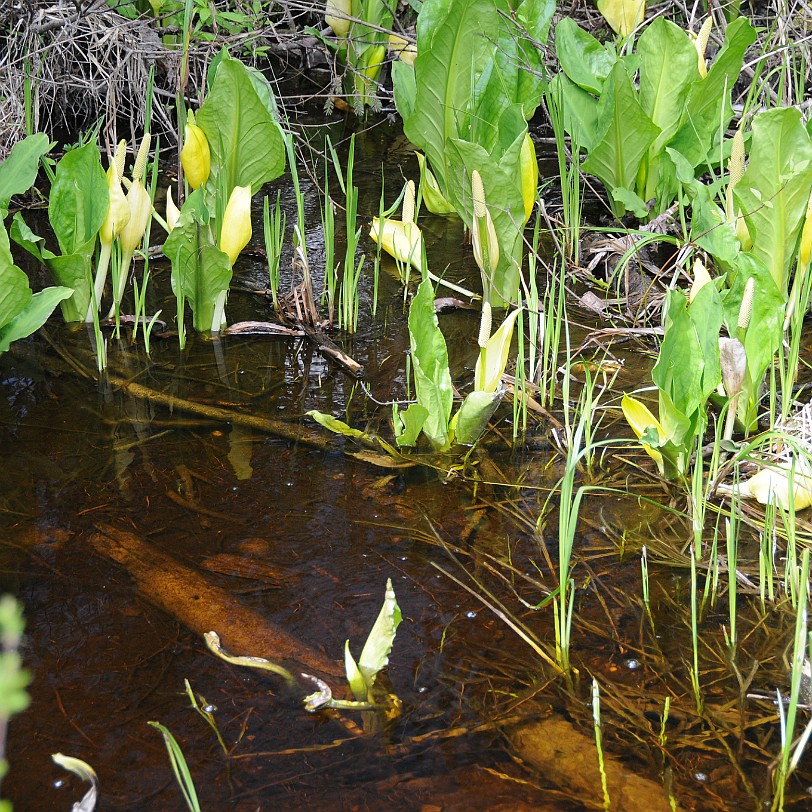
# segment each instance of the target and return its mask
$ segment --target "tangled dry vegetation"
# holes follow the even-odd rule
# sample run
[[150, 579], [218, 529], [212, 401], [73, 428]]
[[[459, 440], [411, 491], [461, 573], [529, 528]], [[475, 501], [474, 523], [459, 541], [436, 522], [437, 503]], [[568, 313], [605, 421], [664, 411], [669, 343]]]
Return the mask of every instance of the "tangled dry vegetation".
[[[108, 0], [14, 0], [0, 4], [0, 160], [28, 130], [46, 132], [69, 139], [101, 118], [106, 124], [101, 136], [108, 146], [123, 136], [136, 143], [142, 130], [150, 68], [154, 66], [153, 130], [174, 137], [173, 107], [179, 91], [193, 101], [202, 85], [204, 66], [223, 44], [240, 50], [241, 56], [254, 50], [300, 69], [315, 39], [301, 32], [312, 6], [304, 6], [298, 11], [276, 5], [273, 15], [268, 13], [269, 3], [256, 4], [244, 13], [238, 30], [217, 29], [216, 17], [203, 36], [192, 36], [184, 71], [182, 30], [165, 19], [145, 14], [133, 20], [113, 8]], [[221, 0], [208, 4], [217, 10], [238, 8], [240, 3]], [[118, 2], [119, 9], [132, 3]]]

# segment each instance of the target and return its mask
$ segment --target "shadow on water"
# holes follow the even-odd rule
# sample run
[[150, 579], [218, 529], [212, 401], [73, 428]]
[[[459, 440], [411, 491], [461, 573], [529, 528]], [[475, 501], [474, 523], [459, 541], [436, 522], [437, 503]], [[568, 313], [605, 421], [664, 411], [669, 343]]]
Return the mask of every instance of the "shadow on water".
[[[53, 325], [0, 358], [0, 486], [4, 543], [0, 549], [3, 589], [20, 596], [28, 622], [24, 659], [33, 674], [31, 708], [12, 720], [8, 750], [12, 769], [3, 786], [18, 811], [67, 808], [84, 790], [49, 760], [59, 751], [91, 762], [101, 776], [103, 809], [180, 809], [182, 804], [160, 736], [146, 721], [159, 720], [178, 737], [205, 809], [561, 809], [600, 806], [599, 797], [565, 793], [513, 762], [495, 717], [565, 714], [591, 736], [583, 686], [571, 694], [545, 676], [540, 661], [482, 601], [437, 570], [436, 563], [477, 591], [486, 587], [512, 601], [510, 609], [548, 643], [552, 636], [552, 612], [540, 609], [555, 575], [555, 519], [536, 523], [562, 470], [543, 422], [515, 453], [500, 439], [473, 453], [456, 480], [429, 467], [379, 469], [349, 457], [342, 443], [325, 436], [326, 449], [163, 405], [93, 379], [92, 343], [84, 332]], [[403, 614], [387, 676], [404, 709], [379, 736], [357, 737], [322, 714], [307, 715], [277, 679], [224, 663], [208, 654], [199, 636], [145, 598], [125, 571], [92, 550], [89, 540], [101, 524], [132, 533], [225, 590], [341, 669], [345, 639], [357, 655], [380, 607], [387, 578], [391, 578]], [[663, 755], [640, 746], [628, 730], [656, 727], [662, 711], [646, 694], [666, 690], [665, 662], [683, 662], [688, 629], [671, 593], [685, 592], [685, 576], [664, 553], [657, 598], [659, 654], [643, 643], [638, 539], [657, 527], [663, 536], [685, 533], [679, 521], [634, 499], [611, 494], [585, 505], [577, 544], [582, 561], [577, 594], [579, 668], [606, 681], [608, 707], [624, 727], [606, 745], [640, 755], [635, 769], [656, 779]], [[371, 424], [387, 435], [387, 410], [369, 406], [355, 382], [331, 366], [304, 340], [231, 335], [216, 341], [192, 335], [183, 353], [173, 337], [154, 336], [152, 357], [125, 343], [110, 342], [111, 375], [195, 403], [309, 427], [305, 411], [349, 412], [353, 425]], [[368, 388], [381, 400], [404, 398], [408, 338], [402, 290], [389, 260], [383, 261], [377, 314], [373, 316], [368, 262], [358, 333], [342, 347], [365, 367]], [[365, 224], [377, 208], [382, 164], [389, 203], [416, 167], [398, 134], [383, 124], [358, 141], [356, 160]], [[687, 783], [710, 766], [720, 783], [710, 792], [699, 786], [693, 808], [724, 809], [723, 793], [743, 794], [718, 755], [708, 756], [690, 719], [676, 714], [672, 736], [687, 735], [683, 761], [665, 765]], [[424, 227], [433, 268], [474, 286], [479, 278], [458, 225], [430, 217]], [[266, 287], [265, 262], [249, 254], [238, 263], [228, 321], [269, 319], [265, 298], [245, 291]], [[442, 316], [455, 382], [470, 377], [476, 353], [477, 315], [463, 310]], [[309, 253], [317, 292], [321, 292], [323, 255], [315, 180], [306, 185]], [[167, 267], [154, 260], [150, 309], [174, 314]], [[190, 707], [183, 680], [211, 706], [229, 753], [224, 756], [211, 729]], [[282, 186], [289, 230], [296, 212], [291, 188]], [[634, 387], [643, 367], [632, 359], [622, 373]], [[274, 659], [274, 651], [234, 651]], [[370, 257], [375, 249], [365, 234], [361, 245]], [[771, 678], [780, 679], [781, 663], [771, 664]]]

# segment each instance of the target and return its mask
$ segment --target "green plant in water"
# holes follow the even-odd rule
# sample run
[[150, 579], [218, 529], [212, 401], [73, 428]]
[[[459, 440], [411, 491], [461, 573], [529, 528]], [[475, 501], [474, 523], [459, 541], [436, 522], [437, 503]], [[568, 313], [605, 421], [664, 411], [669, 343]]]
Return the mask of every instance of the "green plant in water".
[[544, 69], [536, 43], [545, 43], [555, 4], [546, 0], [525, 0], [511, 5], [505, 0], [463, 0], [451, 4], [445, 0], [425, 0], [417, 22], [418, 54], [412, 66], [401, 60], [392, 65], [396, 104], [408, 139], [424, 153], [442, 199], [450, 203], [470, 229], [474, 223], [469, 191], [473, 170], [480, 172], [500, 247], [500, 260], [491, 280], [492, 306], [500, 307], [517, 299], [522, 251], [522, 231], [530, 215], [535, 198], [537, 171], [534, 149], [526, 125], [541, 101]]
[[0, 163], [0, 353], [7, 351], [13, 341], [26, 337], [42, 326], [60, 302], [64, 301], [73, 295], [73, 289], [65, 286], [51, 287], [35, 294], [31, 290], [26, 273], [15, 264], [11, 253], [8, 233], [5, 227], [9, 204], [13, 195], [25, 193], [33, 184], [36, 178], [41, 157], [45, 155], [50, 147], [49, 139], [43, 134], [35, 134], [18, 143], [4, 162]]
[[68, 151], [58, 163], [49, 196], [48, 216], [61, 253], [56, 255], [46, 247], [44, 238], [38, 236], [27, 226], [20, 212], [13, 217], [10, 233], [12, 239], [47, 267], [58, 285], [72, 290], [71, 295], [60, 302], [63, 316], [67, 322], [84, 321], [92, 302], [93, 265], [98, 233], [107, 215], [109, 202], [109, 195], [107, 179], [101, 165], [99, 150], [94, 138], [86, 143]]
[[[285, 148], [273, 92], [267, 81], [258, 71], [248, 68], [222, 51], [210, 66], [208, 80], [210, 90], [195, 118], [187, 129], [188, 166], [184, 161], [187, 178], [200, 184], [184, 203], [177, 223], [165, 243], [164, 252], [172, 264], [172, 286], [179, 303], [178, 315], [179, 327], [187, 301], [193, 313], [193, 323], [196, 330], [218, 332], [225, 325], [225, 307], [234, 262], [251, 235], [250, 203], [252, 194], [284, 171]], [[210, 172], [205, 170], [206, 148], [210, 157]]]
[[200, 812], [200, 807], [193, 779], [184, 755], [177, 741], [169, 729], [159, 722], [151, 721], [148, 724], [160, 732], [163, 738], [174, 774], [186, 804], [190, 812]]
[[357, 115], [363, 115], [365, 108], [369, 107], [376, 111], [380, 109], [380, 101], [377, 95], [378, 78], [387, 56], [388, 31], [392, 26], [394, 18], [392, 7], [380, 0], [327, 0], [325, 7], [325, 20], [336, 35], [335, 39], [325, 37], [316, 32], [325, 44], [336, 52], [340, 62], [346, 67], [345, 89], [350, 95], [353, 108]]
[[[613, 43], [602, 44], [569, 18], [561, 19], [555, 30], [556, 52], [561, 70], [553, 81], [553, 92], [563, 108], [564, 127], [588, 153], [582, 170], [598, 177], [606, 188], [613, 213], [618, 217], [631, 210], [639, 219], [664, 212], [681, 191], [672, 152], [680, 153], [694, 175], [717, 163], [721, 136], [733, 115], [730, 94], [742, 67], [744, 53], [755, 39], [755, 31], [745, 18], [736, 19], [726, 28], [724, 44], [708, 70], [705, 65], [703, 44], [700, 55], [693, 39], [677, 25], [658, 16], [637, 39], [636, 53], [619, 54]], [[639, 75], [637, 88], [632, 80]]]

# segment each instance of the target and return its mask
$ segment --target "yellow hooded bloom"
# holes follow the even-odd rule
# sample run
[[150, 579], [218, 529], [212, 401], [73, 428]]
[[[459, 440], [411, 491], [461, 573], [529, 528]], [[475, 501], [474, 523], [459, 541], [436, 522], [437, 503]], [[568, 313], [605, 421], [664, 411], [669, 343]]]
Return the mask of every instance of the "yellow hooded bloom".
[[417, 46], [404, 38], [392, 33], [388, 39], [388, 47], [390, 54], [398, 58], [412, 67], [417, 56]]
[[624, 37], [628, 37], [634, 29], [642, 23], [644, 18], [646, 5], [645, 0], [598, 0], [598, 9], [614, 31]]
[[538, 164], [534, 144], [528, 131], [522, 145], [520, 155], [520, 164], [525, 223], [530, 219], [535, 202], [538, 183]]
[[181, 161], [184, 173], [190, 186], [195, 190], [204, 185], [208, 179], [211, 167], [211, 158], [209, 145], [204, 131], [191, 120], [187, 123], [185, 128], [184, 143], [181, 153]]
[[174, 202], [172, 195], [172, 190], [170, 185], [167, 189], [166, 207], [165, 208], [166, 222], [169, 233], [173, 230], [177, 223], [180, 216], [180, 211]]
[[474, 215], [472, 219], [472, 244], [475, 261], [483, 274], [489, 281], [498, 264], [500, 255], [498, 240], [490, 213], [487, 208], [486, 203], [484, 186], [478, 169], [472, 171], [472, 197], [474, 209]]
[[[665, 442], [665, 432], [660, 422], [643, 403], [625, 394], [621, 404], [622, 412], [639, 440], [649, 428], [654, 428], [661, 443]], [[664, 460], [660, 451], [645, 443], [642, 443], [644, 449], [657, 465], [658, 471], [662, 476], [665, 472]]]
[[810, 194], [806, 211], [801, 237], [799, 252], [799, 265], [804, 266], [808, 265], [810, 261], [810, 254], [812, 254], [812, 194]]
[[152, 213], [152, 201], [149, 194], [145, 188], [142, 179], [149, 153], [150, 143], [150, 136], [147, 132], [142, 140], [133, 170], [132, 180], [127, 196], [127, 202], [130, 215], [126, 224], [119, 234], [119, 239], [123, 256], [130, 255], [138, 248], [142, 240]]
[[121, 184], [126, 156], [126, 141], [122, 140], [118, 145], [113, 158], [107, 171], [107, 177], [109, 196], [109, 205], [106, 217], [99, 232], [99, 237], [102, 245], [111, 244], [127, 223], [130, 218], [130, 210]]
[[421, 152], [416, 153], [423, 181], [422, 192], [422, 198], [430, 212], [438, 215], [447, 216], [456, 214], [456, 210], [452, 204], [446, 199], [441, 190], [436, 178], [428, 166], [425, 157]]
[[351, 7], [352, 5], [351, 0], [327, 0], [325, 7], [325, 20], [337, 36], [342, 39], [346, 38], [352, 23], [349, 18], [352, 16]]
[[252, 233], [251, 210], [251, 200], [252, 196], [250, 186], [243, 187], [235, 186], [231, 194], [224, 214], [220, 237], [219, 249], [228, 255], [232, 267], [240, 253], [250, 240]]
[[423, 249], [423, 240], [421, 230], [414, 221], [415, 211], [415, 189], [414, 182], [410, 180], [407, 184], [404, 199], [401, 221], [385, 218], [382, 223], [379, 217], [373, 218], [369, 236], [387, 253], [404, 264], [410, 264], [423, 275], [422, 259]]
[[[755, 499], [762, 504], [773, 503], [788, 511], [791, 506], [795, 511], [804, 509], [812, 505], [812, 472], [809, 459], [802, 460], [796, 459], [792, 479], [792, 488], [790, 484], [791, 464], [787, 462], [782, 462], [774, 466], [764, 468], [748, 480], [741, 482], [737, 491], [742, 497]], [[729, 492], [735, 489], [724, 488], [724, 491]]]

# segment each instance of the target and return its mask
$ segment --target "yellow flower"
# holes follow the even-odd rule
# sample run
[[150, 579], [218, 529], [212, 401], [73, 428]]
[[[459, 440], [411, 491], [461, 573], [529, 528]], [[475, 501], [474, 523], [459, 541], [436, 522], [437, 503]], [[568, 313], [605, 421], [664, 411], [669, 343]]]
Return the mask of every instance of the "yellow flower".
[[456, 210], [452, 204], [445, 198], [434, 175], [427, 165], [425, 156], [420, 152], [416, 153], [423, 181], [422, 192], [422, 198], [425, 203], [428, 210], [435, 214], [445, 216], [456, 214]]
[[251, 187], [235, 186], [231, 194], [224, 214], [219, 243], [220, 250], [227, 254], [231, 265], [233, 266], [239, 254], [248, 243], [252, 235], [251, 210]]
[[99, 232], [99, 237], [102, 244], [110, 245], [120, 233], [130, 218], [130, 210], [121, 184], [126, 156], [126, 141], [122, 140], [116, 150], [107, 172], [107, 177], [109, 196], [109, 205], [106, 217]]
[[812, 250], [812, 194], [810, 194], [807, 207], [801, 238], [799, 252], [799, 265], [804, 266], [809, 265], [810, 257]]
[[392, 33], [388, 39], [388, 47], [390, 54], [398, 58], [402, 61], [413, 67], [417, 54], [417, 46], [404, 38]]
[[598, 0], [598, 9], [607, 21], [612, 29], [623, 37], [628, 37], [634, 29], [642, 23], [645, 13], [646, 0]]
[[524, 207], [525, 224], [529, 219], [532, 213], [535, 202], [538, 183], [538, 164], [534, 144], [528, 131], [521, 147], [520, 160], [522, 192]]
[[480, 174], [476, 169], [472, 171], [472, 197], [474, 209], [474, 215], [472, 219], [472, 245], [475, 260], [486, 280], [490, 281], [499, 261], [499, 244], [492, 219], [486, 205], [484, 186]]
[[697, 258], [693, 267], [694, 279], [689, 294], [689, 302], [692, 302], [701, 289], [712, 280], [705, 266], [701, 260]]
[[165, 208], [166, 222], [169, 233], [173, 230], [177, 223], [180, 216], [180, 211], [174, 202], [172, 195], [172, 190], [170, 185], [167, 189], [166, 207]]
[[351, 15], [351, 0], [327, 0], [325, 7], [325, 20], [339, 38], [345, 39], [352, 23], [350, 19]]
[[142, 140], [133, 171], [132, 180], [127, 196], [127, 203], [130, 215], [126, 224], [119, 234], [119, 240], [123, 256], [131, 255], [139, 246], [142, 240], [152, 213], [152, 202], [149, 194], [143, 185], [142, 178], [148, 157], [150, 144], [150, 136], [147, 132]]
[[414, 182], [410, 180], [407, 184], [404, 197], [402, 221], [386, 218], [381, 222], [380, 217], [373, 218], [369, 236], [387, 253], [402, 263], [410, 264], [423, 275], [422, 259], [423, 249], [423, 240], [421, 230], [414, 221], [415, 195], [415, 189]]
[[784, 462], [771, 467], [765, 467], [748, 480], [741, 482], [738, 491], [741, 496], [755, 499], [762, 504], [773, 503], [788, 511], [791, 505], [796, 512], [812, 505], [812, 480], [809, 460], [796, 459], [792, 479], [792, 489], [790, 489], [790, 463]]
[[[632, 397], [624, 395], [621, 406], [625, 418], [639, 440], [649, 428], [655, 428], [660, 443], [665, 442], [665, 433], [659, 421], [644, 404]], [[664, 459], [660, 451], [643, 442], [643, 447], [650, 457], [654, 460], [661, 475], [665, 473]]]
[[710, 34], [713, 24], [713, 19], [710, 14], [704, 22], [698, 33], [693, 40], [697, 51], [698, 61], [698, 70], [701, 77], [704, 78], [707, 76], [707, 66], [705, 58], [705, 54]]
[[209, 144], [203, 130], [192, 121], [186, 123], [183, 147], [181, 153], [181, 161], [184, 173], [189, 184], [195, 190], [204, 185], [208, 179], [211, 167], [211, 160]]

